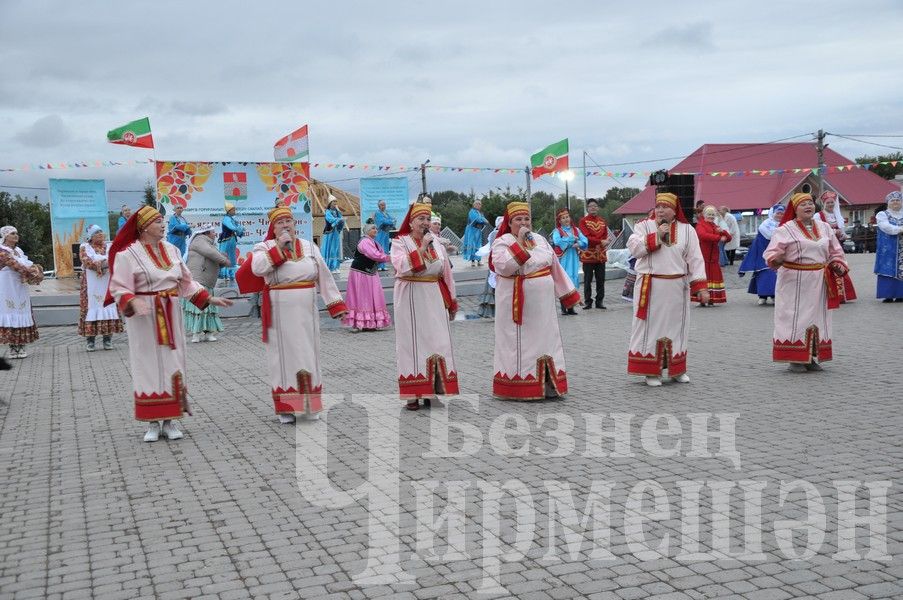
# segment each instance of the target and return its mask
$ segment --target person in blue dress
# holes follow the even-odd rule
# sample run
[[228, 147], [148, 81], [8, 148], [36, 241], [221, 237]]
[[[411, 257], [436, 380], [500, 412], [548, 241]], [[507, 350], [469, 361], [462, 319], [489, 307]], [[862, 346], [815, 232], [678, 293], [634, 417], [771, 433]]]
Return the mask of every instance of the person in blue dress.
[[[378, 210], [374, 215], [374, 220], [377, 230], [375, 241], [383, 250], [384, 253], [389, 254], [391, 249], [391, 243], [390, 232], [396, 228], [396, 220], [386, 211], [386, 203], [383, 199], [378, 202]], [[379, 263], [378, 267], [379, 271], [387, 271], [386, 263]]]
[[[556, 227], [552, 233], [552, 243], [553, 249], [561, 265], [573, 283], [575, 288], [579, 288], [579, 272], [580, 268], [579, 251], [588, 248], [588, 240], [576, 225], [572, 224], [570, 215], [567, 209], [560, 209], [556, 215]], [[573, 315], [577, 314], [573, 307], [566, 308], [562, 302], [562, 315]]]
[[897, 302], [903, 302], [903, 194], [899, 191], [893, 191], [885, 199], [888, 208], [875, 214], [877, 226], [877, 237], [876, 256], [874, 270], [877, 276], [877, 298], [882, 299], [884, 303]]
[[237, 263], [237, 243], [239, 238], [245, 236], [245, 230], [234, 217], [236, 211], [234, 204], [227, 202], [225, 205], [226, 215], [223, 219], [221, 226], [221, 232], [218, 240], [219, 244], [219, 250], [229, 258], [230, 262], [230, 266], [220, 268], [220, 278], [234, 281]]
[[192, 231], [186, 219], [181, 216], [184, 209], [182, 206], [174, 206], [173, 213], [169, 219], [167, 229], [167, 241], [177, 247], [180, 253], [184, 255], [186, 251], [186, 244], [187, 240], [191, 235]]
[[462, 249], [462, 255], [464, 259], [470, 261], [472, 266], [481, 266], [481, 258], [477, 255], [477, 251], [483, 246], [482, 233], [483, 228], [488, 222], [481, 211], [481, 200], [475, 200], [468, 214], [468, 222], [464, 233]]
[[328, 202], [327, 207], [324, 213], [325, 223], [323, 233], [322, 250], [322, 254], [329, 270], [334, 273], [338, 272], [341, 261], [341, 248], [342, 232], [345, 226], [345, 221], [343, 216], [337, 207], [337, 199], [331, 193], [328, 198]]
[[780, 203], [775, 205], [770, 209], [768, 218], [759, 226], [757, 235], [742, 262], [738, 271], [739, 276], [742, 277], [751, 272], [752, 276], [748, 289], [748, 293], [759, 296], [757, 304], [761, 306], [767, 304], [768, 297], [774, 302], [777, 273], [768, 266], [763, 256], [764, 251], [768, 246], [775, 230], [779, 225], [786, 208]]
[[117, 234], [124, 226], [128, 220], [131, 215], [131, 211], [130, 207], [126, 205], [122, 205], [118, 221], [117, 230]]

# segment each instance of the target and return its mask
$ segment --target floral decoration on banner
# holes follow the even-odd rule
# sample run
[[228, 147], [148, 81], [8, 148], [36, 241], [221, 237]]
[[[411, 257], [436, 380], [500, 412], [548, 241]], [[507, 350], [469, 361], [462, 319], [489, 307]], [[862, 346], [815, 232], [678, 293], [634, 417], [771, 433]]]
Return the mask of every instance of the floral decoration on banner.
[[310, 176], [310, 163], [261, 163], [257, 165], [258, 176], [264, 184], [267, 190], [276, 192], [279, 203], [289, 207], [296, 203], [303, 202], [305, 206], [309, 207], [308, 195]]
[[213, 164], [204, 162], [157, 162], [157, 195], [161, 202], [168, 203], [177, 206], [187, 207], [193, 193], [203, 191], [203, 187], [213, 171]]

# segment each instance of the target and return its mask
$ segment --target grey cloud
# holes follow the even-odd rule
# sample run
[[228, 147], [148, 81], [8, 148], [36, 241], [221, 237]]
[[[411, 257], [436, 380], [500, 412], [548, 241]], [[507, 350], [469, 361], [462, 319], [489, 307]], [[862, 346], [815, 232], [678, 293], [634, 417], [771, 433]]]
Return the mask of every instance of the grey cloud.
[[63, 120], [59, 115], [49, 115], [36, 120], [28, 127], [20, 131], [14, 135], [14, 139], [23, 145], [35, 147], [46, 148], [57, 146], [67, 141], [70, 137], [70, 133]]
[[716, 49], [713, 40], [713, 24], [708, 21], [699, 21], [690, 23], [668, 27], [661, 30], [651, 36], [647, 41], [652, 45], [698, 51], [711, 51]]

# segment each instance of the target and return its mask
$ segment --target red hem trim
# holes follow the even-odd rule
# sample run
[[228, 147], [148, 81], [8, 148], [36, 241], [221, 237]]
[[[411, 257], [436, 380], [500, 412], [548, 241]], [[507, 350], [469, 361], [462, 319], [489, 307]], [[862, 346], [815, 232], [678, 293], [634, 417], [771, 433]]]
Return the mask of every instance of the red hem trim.
[[525, 250], [519, 243], [515, 242], [509, 246], [509, 250], [516, 261], [521, 265], [525, 264], [530, 258], [530, 253]]
[[659, 249], [660, 247], [658, 244], [658, 237], [657, 233], [651, 233], [646, 235], [646, 248], [648, 252], [653, 252]]
[[275, 245], [267, 250], [271, 262], [274, 267], [277, 267], [287, 261], [286, 257], [282, 251], [279, 247]]
[[416, 249], [408, 253], [408, 256], [412, 267], [412, 271], [416, 273], [422, 271], [426, 268], [419, 250]]
[[344, 301], [339, 301], [326, 307], [332, 318], [336, 318], [342, 313], [348, 311], [347, 307]]
[[189, 301], [199, 309], [203, 310], [208, 306], [210, 297], [209, 291], [208, 293], [206, 289], [201, 288]]

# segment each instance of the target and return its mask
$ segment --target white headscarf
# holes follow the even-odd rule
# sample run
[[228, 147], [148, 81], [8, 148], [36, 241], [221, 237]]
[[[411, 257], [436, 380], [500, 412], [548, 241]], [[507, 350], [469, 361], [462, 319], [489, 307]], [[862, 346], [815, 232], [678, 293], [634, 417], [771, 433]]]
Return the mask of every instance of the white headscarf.
[[17, 233], [17, 230], [14, 226], [8, 225], [0, 228], [0, 245], [10, 251], [15, 259], [21, 264], [26, 267], [31, 267], [34, 263], [29, 260], [22, 250], [18, 246], [14, 248], [10, 247], [5, 244], [5, 240], [6, 236], [12, 233]]
[[[845, 226], [845, 221], [842, 216], [840, 208], [840, 203], [839, 198], [835, 193], [832, 199], [833, 199], [834, 203], [834, 207], [832, 213], [837, 227], [842, 231], [844, 230]], [[824, 192], [820, 198], [823, 203], [826, 202], [825, 195], [829, 192]]]
[[780, 218], [776, 216], [779, 211], [782, 212], [786, 209], [782, 204], [778, 203], [769, 209], [769, 217], [759, 226], [758, 231], [768, 240], [770, 240], [775, 230], [780, 225]]
[[101, 232], [104, 230], [98, 225], [93, 223], [87, 230], [85, 237], [85, 241], [90, 243], [91, 239], [99, 232]]
[[195, 238], [200, 234], [204, 234], [211, 231], [215, 231], [215, 226], [208, 224], [197, 227], [193, 230], [192, 234], [187, 242], [185, 251], [183, 254], [183, 260], [187, 260], [188, 254], [191, 244]]

